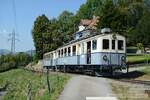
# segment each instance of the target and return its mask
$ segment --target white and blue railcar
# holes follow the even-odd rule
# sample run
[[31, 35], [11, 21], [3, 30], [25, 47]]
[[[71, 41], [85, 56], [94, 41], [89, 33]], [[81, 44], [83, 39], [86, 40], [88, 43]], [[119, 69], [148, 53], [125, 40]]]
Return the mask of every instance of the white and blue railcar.
[[[79, 38], [68, 43], [59, 48], [54, 51], [47, 53], [44, 54], [43, 66], [47, 67], [56, 68], [60, 70], [64, 70], [69, 72], [77, 71], [81, 71], [90, 70], [94, 72], [95, 71], [99, 71], [106, 70], [111, 71], [117, 69], [121, 69], [126, 67], [126, 40], [124, 36], [118, 34], [110, 33], [102, 33], [100, 34], [90, 35]], [[82, 32], [83, 33], [86, 31]], [[75, 35], [78, 36], [80, 35]]]

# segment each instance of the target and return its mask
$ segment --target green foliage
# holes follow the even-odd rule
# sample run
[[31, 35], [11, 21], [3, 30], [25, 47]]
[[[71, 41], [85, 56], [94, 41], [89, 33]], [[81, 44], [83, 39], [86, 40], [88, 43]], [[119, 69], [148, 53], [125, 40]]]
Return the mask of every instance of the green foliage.
[[35, 20], [33, 28], [32, 33], [34, 41], [34, 44], [36, 48], [36, 58], [41, 59], [43, 58], [43, 54], [50, 51], [54, 50], [59, 46], [60, 46], [65, 43], [71, 40], [72, 39], [72, 35], [74, 30], [74, 24], [73, 22], [74, 18], [73, 14], [67, 11], [65, 11], [57, 18], [59, 19], [52, 19], [50, 20], [44, 15], [37, 17], [36, 22]]
[[[44, 40], [44, 34], [48, 33], [50, 31], [48, 30], [49, 24], [49, 19], [44, 15], [37, 17], [35, 22], [34, 23], [33, 29], [32, 32], [34, 43], [36, 50], [37, 56], [38, 58], [42, 58], [43, 56], [44, 50], [43, 52], [44, 44], [43, 46], [44, 42], [43, 44]], [[51, 39], [52, 38], [48, 39], [51, 40]]]
[[10, 54], [6, 55], [2, 55], [0, 58], [0, 72], [6, 71], [10, 69], [16, 68], [20, 66], [25, 66], [26, 65], [31, 61], [32, 57], [25, 53], [21, 53], [23, 52], [13, 55]]
[[144, 50], [143, 44], [141, 43], [137, 43], [137, 46], [138, 50]]
[[144, 72], [146, 75], [150, 76], [150, 68], [147, 67], [150, 67], [150, 66], [148, 66], [144, 69], [140, 71]]
[[146, 46], [150, 45], [150, 30], [149, 32], [150, 24], [150, 12], [149, 14], [145, 14], [139, 21], [135, 28], [132, 32], [131, 37], [131, 43], [134, 44], [141, 43], [145, 46]]
[[[7, 92], [3, 99], [4, 100], [27, 100], [28, 88], [29, 81], [31, 84], [31, 91], [32, 97], [31, 95], [32, 100], [56, 100], [60, 93], [63, 89], [63, 88], [67, 81], [70, 77], [69, 75], [65, 74], [58, 75], [56, 74], [49, 74], [49, 79], [51, 87], [51, 94], [48, 93], [46, 78], [46, 74], [39, 73], [35, 73], [28, 71], [26, 71], [22, 69], [14, 69], [16, 70], [11, 70], [6, 72], [0, 73], [0, 87], [4, 86], [8, 81], [9, 84], [7, 90]], [[58, 80], [59, 77], [59, 82]]]
[[72, 13], [67, 11], [63, 11], [57, 18], [49, 20], [45, 15], [39, 16], [35, 20], [32, 32], [33, 37], [35, 46], [36, 47], [37, 59], [42, 59], [43, 57], [43, 53], [48, 52], [54, 50], [59, 46], [60, 46], [69, 41], [73, 39], [72, 35], [77, 29], [81, 19], [92, 19], [93, 15], [101, 17], [100, 18], [97, 27], [98, 30], [105, 27], [109, 27], [110, 28], [114, 31], [116, 31], [123, 35], [127, 37], [127, 46], [136, 46], [137, 43], [141, 43], [145, 46], [144, 47], [148, 45], [148, 43], [150, 40], [150, 34], [148, 29], [150, 26], [150, 8], [150, 4], [149, 0], [87, 0], [86, 4], [81, 5], [79, 9], [75, 15]]

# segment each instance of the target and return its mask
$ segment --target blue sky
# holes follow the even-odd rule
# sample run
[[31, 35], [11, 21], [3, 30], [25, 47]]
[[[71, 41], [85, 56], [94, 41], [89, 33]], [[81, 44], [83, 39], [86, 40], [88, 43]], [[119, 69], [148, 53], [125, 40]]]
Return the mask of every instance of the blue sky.
[[14, 16], [13, 7], [13, 0], [4, 0], [0, 0], [0, 49], [6, 49], [10, 50], [10, 41], [8, 41], [9, 36], [7, 35], [10, 33], [15, 29], [17, 34], [17, 37], [20, 41], [16, 43], [16, 51], [24, 51], [32, 49], [34, 49], [34, 46], [31, 33], [32, 27], [35, 20], [37, 16], [44, 14], [50, 19], [58, 16], [62, 11], [66, 10], [70, 11], [74, 13], [79, 9], [80, 5], [86, 2], [86, 0], [14, 0], [15, 1], [16, 13], [16, 17], [17, 29], [15, 26]]

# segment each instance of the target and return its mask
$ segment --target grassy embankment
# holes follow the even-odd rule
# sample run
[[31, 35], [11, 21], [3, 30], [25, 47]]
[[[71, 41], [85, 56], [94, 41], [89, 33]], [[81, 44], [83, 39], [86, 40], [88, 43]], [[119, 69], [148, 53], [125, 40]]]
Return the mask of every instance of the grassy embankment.
[[29, 71], [26, 71], [22, 69], [15, 69], [6, 72], [0, 73], [0, 87], [5, 86], [3, 85], [7, 83], [7, 80], [10, 83], [7, 89], [7, 92], [3, 99], [6, 100], [27, 100], [27, 95], [29, 90], [28, 86], [30, 81], [31, 85], [31, 90], [32, 100], [56, 100], [56, 99], [59, 95], [67, 81], [70, 77], [69, 75], [65, 74], [55, 74], [53, 73], [49, 74], [49, 79], [51, 87], [51, 94], [48, 93], [46, 77], [46, 74], [38, 73], [33, 73]]
[[150, 54], [147, 54], [143, 55], [131, 55], [127, 56], [127, 63], [130, 64], [134, 64], [145, 63], [149, 62], [150, 64]]

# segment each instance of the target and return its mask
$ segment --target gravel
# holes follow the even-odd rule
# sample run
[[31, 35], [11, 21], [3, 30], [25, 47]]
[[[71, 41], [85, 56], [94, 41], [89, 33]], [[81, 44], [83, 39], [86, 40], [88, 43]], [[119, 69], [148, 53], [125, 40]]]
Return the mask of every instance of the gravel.
[[65, 87], [63, 92], [61, 94], [59, 98], [57, 99], [60, 100], [86, 100], [86, 97], [112, 97], [113, 95], [111, 88], [109, 85], [109, 84], [105, 78], [99, 77], [95, 77], [80, 75], [75, 75], [77, 76], [73, 76], [72, 78]]

